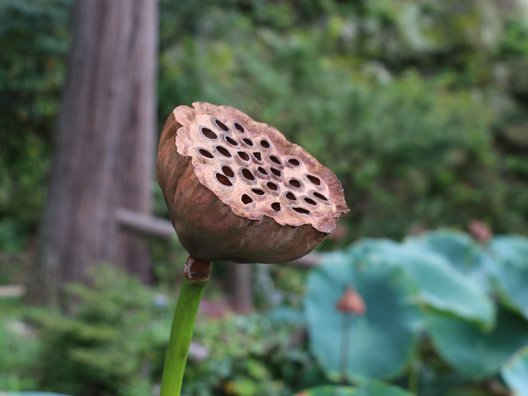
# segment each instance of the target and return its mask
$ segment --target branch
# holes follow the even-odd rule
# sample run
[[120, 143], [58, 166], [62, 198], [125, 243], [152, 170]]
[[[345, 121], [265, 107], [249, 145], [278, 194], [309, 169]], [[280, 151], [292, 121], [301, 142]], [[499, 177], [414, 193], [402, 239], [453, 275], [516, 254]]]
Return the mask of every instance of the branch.
[[[116, 209], [116, 218], [118, 225], [127, 231], [146, 237], [151, 237], [168, 240], [175, 237], [175, 232], [172, 225], [168, 220], [136, 212], [135, 211], [123, 208]], [[321, 254], [312, 252], [305, 256], [287, 263], [290, 265], [306, 268], [312, 268], [318, 266], [321, 261]]]

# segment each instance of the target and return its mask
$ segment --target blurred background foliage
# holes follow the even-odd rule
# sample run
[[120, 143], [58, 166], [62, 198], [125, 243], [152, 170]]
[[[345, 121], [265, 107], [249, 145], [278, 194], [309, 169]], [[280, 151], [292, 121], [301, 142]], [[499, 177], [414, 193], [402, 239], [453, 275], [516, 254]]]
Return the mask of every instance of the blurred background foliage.
[[[255, 118], [273, 124], [335, 171], [342, 181], [351, 213], [344, 220], [348, 230], [344, 242], [327, 242], [326, 248], [344, 248], [325, 257], [326, 265], [309, 274], [295, 268], [259, 266], [254, 273], [257, 306], [268, 309], [243, 318], [224, 312], [219, 319], [202, 317], [196, 331], [196, 348], [189, 363], [186, 387], [189, 395], [286, 395], [320, 385], [305, 395], [345, 394], [368, 395], [368, 390], [386, 386], [365, 379], [387, 380], [423, 395], [506, 395], [508, 387], [526, 396], [527, 358], [526, 350], [527, 318], [528, 250], [525, 239], [495, 239], [485, 249], [463, 234], [429, 234], [400, 244], [377, 240], [344, 247], [360, 237], [403, 238], [406, 234], [444, 226], [462, 229], [471, 219], [482, 219], [497, 233], [528, 234], [528, 73], [528, 6], [525, 1], [477, 0], [368, 0], [350, 1], [160, 0], [158, 119], [159, 126], [175, 105], [201, 100], [237, 106]], [[19, 300], [0, 299], [0, 390], [48, 389], [78, 395], [146, 395], [159, 380], [171, 309], [164, 295], [108, 268], [93, 275], [93, 287], [72, 286], [70, 292], [78, 303], [66, 313], [26, 309]], [[20, 281], [34, 240], [44, 202], [53, 144], [53, 131], [65, 76], [65, 62], [70, 41], [72, 0], [0, 0], [0, 42], [6, 50], [0, 51], [0, 284]], [[329, 391], [323, 386], [341, 381], [336, 354], [324, 354], [342, 346], [341, 316], [331, 309], [340, 290], [327, 290], [319, 275], [325, 271], [359, 290], [367, 303], [367, 316], [354, 318], [353, 336], [375, 334], [381, 341], [398, 342], [401, 349], [377, 345], [361, 350], [357, 340], [351, 344], [351, 354], [362, 363], [360, 372], [352, 361], [344, 373], [345, 381], [359, 386]], [[176, 246], [152, 241], [153, 267], [162, 287], [178, 278], [184, 252]], [[376, 292], [364, 286], [373, 283], [397, 298], [398, 320], [386, 324], [383, 307], [376, 311]], [[167, 214], [161, 195], [153, 180], [155, 214]], [[208, 298], [222, 302], [218, 287], [212, 287]], [[323, 308], [310, 304], [314, 292], [323, 294], [316, 300]], [[331, 316], [327, 321], [314, 320], [322, 312]], [[402, 391], [383, 388], [387, 395], [400, 395]], [[385, 359], [386, 371], [379, 371], [378, 359]], [[443, 280], [435, 283], [426, 276], [431, 273]], [[319, 333], [334, 344], [320, 344]], [[318, 329], [335, 320], [336, 327]], [[364, 329], [383, 329], [380, 334]]]
[[[527, 232], [528, 202], [522, 194], [528, 175], [528, 120], [526, 114], [528, 83], [526, 75], [528, 25], [526, 7], [521, 12], [510, 9], [510, 2], [490, 1], [363, 1], [277, 2], [209, 0], [201, 3], [162, 0], [160, 6], [159, 80], [159, 125], [176, 104], [202, 100], [233, 105], [280, 128], [289, 138], [301, 144], [337, 173], [344, 185], [351, 213], [346, 219], [351, 239], [366, 235], [400, 237], [413, 227], [457, 226], [478, 217], [500, 232]], [[1, 6], [0, 40], [11, 49], [0, 54], [0, 77], [2, 133], [0, 161], [0, 245], [4, 249], [21, 249], [33, 234], [42, 207], [52, 148], [52, 132], [64, 76], [64, 62], [69, 42], [71, 0], [44, 2], [4, 0]]]

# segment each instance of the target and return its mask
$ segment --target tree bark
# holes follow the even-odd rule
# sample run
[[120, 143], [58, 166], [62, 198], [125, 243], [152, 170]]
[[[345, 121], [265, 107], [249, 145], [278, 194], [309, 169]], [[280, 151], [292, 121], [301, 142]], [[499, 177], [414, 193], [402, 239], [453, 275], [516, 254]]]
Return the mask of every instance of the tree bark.
[[28, 284], [28, 300], [35, 303], [58, 303], [62, 295], [63, 286], [68, 282], [85, 280], [88, 268], [105, 262], [115, 264], [148, 281], [151, 273], [146, 247], [140, 238], [119, 231], [114, 214], [118, 207], [131, 209], [141, 213], [148, 213], [151, 205], [151, 186], [153, 174], [155, 131], [155, 88], [157, 33], [157, 0], [77, 0], [74, 9], [74, 35], [69, 57], [68, 72], [58, 123], [55, 155], [52, 167], [48, 199], [43, 218], [37, 255]]
[[230, 276], [228, 280], [229, 301], [232, 308], [237, 314], [249, 314], [253, 309], [253, 292], [252, 269], [252, 265], [245, 264], [229, 263], [230, 268], [229, 269]]

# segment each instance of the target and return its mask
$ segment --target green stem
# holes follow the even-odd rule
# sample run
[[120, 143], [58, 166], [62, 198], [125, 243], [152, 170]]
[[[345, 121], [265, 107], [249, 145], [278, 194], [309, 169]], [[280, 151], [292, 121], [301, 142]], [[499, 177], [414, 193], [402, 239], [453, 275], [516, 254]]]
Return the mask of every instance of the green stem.
[[160, 396], [180, 396], [187, 357], [193, 333], [194, 324], [202, 297], [208, 281], [210, 269], [210, 262], [195, 260], [190, 257], [187, 261], [185, 269], [185, 279], [181, 288], [174, 314], [170, 338], [165, 360], [162, 379]]

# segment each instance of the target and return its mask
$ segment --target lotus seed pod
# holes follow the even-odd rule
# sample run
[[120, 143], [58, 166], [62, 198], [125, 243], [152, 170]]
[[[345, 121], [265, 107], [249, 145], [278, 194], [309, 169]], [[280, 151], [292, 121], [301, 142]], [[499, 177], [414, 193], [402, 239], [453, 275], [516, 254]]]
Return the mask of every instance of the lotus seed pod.
[[291, 143], [276, 129], [266, 124], [255, 121], [244, 113], [234, 108], [198, 102], [191, 106], [177, 106], [167, 120], [160, 139], [157, 162], [159, 182], [169, 210], [169, 216], [180, 241], [191, 257], [203, 260], [226, 260], [241, 262], [277, 263], [296, 259], [308, 253], [333, 230], [339, 217], [348, 212], [340, 182], [335, 175], [301, 147]]

